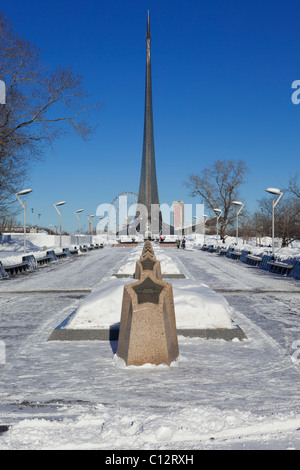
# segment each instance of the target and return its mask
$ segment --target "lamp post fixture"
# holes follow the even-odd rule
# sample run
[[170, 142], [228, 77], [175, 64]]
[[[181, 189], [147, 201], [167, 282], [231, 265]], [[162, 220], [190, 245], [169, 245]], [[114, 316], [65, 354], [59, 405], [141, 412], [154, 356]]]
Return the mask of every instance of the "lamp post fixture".
[[217, 208], [216, 208], [214, 209], [213, 209], [215, 213], [217, 216], [217, 226], [216, 224], [217, 228], [217, 246], [219, 245], [218, 238], [218, 231], [219, 233], [218, 224], [219, 218], [220, 218], [223, 212], [221, 212], [223, 211]]
[[25, 199], [22, 201], [19, 196], [24, 196], [32, 192], [32, 189], [25, 189], [15, 194], [18, 200], [22, 206], [24, 211], [24, 254], [26, 254], [26, 201]]
[[59, 202], [55, 204], [54, 205], [55, 209], [56, 209], [60, 216], [60, 249], [62, 246], [62, 211], [58, 209], [58, 207], [63, 205], [66, 204], [66, 201], [62, 201], [60, 202]]
[[92, 235], [92, 221], [91, 219], [96, 216], [94, 215], [87, 215], [87, 216], [89, 219], [89, 227], [90, 235]]
[[232, 203], [236, 208], [236, 244], [238, 247], [238, 217], [244, 206], [244, 204], [242, 202], [238, 201], [233, 201]]
[[275, 208], [281, 198], [283, 194], [279, 189], [275, 188], [267, 188], [266, 191], [267, 192], [278, 196], [277, 199], [273, 199], [272, 202], [272, 253], [274, 256], [274, 248], [275, 228]]
[[78, 219], [79, 223], [78, 239], [78, 244], [80, 244], [80, 213], [84, 211], [84, 209], [80, 209], [75, 211], [74, 212], [74, 213]]

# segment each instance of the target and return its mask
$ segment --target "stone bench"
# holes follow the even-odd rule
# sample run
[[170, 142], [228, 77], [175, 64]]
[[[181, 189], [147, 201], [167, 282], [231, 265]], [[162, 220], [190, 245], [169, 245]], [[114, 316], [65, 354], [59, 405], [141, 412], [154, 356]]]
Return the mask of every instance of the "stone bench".
[[228, 250], [223, 248], [221, 248], [218, 254], [221, 256], [223, 256], [227, 254]]
[[291, 270], [292, 276], [296, 279], [300, 279], [300, 260], [296, 260], [295, 262], [294, 260], [294, 266], [292, 272]]
[[230, 256], [231, 259], [235, 260], [239, 260], [242, 255], [242, 252], [240, 251], [231, 251]]
[[22, 258], [22, 262], [26, 262], [27, 264], [27, 268], [28, 270], [32, 270], [37, 269], [38, 265], [36, 259], [34, 255], [24, 255]]
[[60, 253], [55, 252], [55, 255], [57, 259], [62, 259], [67, 257], [67, 253], [63, 251], [64, 252], [58, 252]]
[[36, 258], [36, 259], [38, 266], [43, 266], [41, 265], [49, 264], [51, 261], [51, 257], [49, 256], [43, 256], [45, 257]]
[[4, 270], [11, 276], [25, 272], [28, 270], [27, 267], [27, 262], [23, 262], [12, 265], [4, 265]]
[[233, 249], [234, 248], [230, 247], [227, 249], [226, 256], [228, 258], [232, 257], [231, 256], [231, 252], [232, 254]]
[[258, 256], [252, 255], [247, 255], [246, 259], [246, 263], [250, 265], [257, 266], [259, 265], [262, 260], [262, 258]]
[[240, 258], [240, 262], [241, 260], [244, 264], [245, 262], [246, 264], [247, 256], [251, 254], [251, 252], [247, 250], [242, 250]]
[[63, 252], [65, 253], [66, 257], [71, 257], [71, 253], [69, 248], [63, 248]]
[[67, 254], [66, 255], [66, 257], [71, 257], [72, 255], [76, 255], [78, 254], [78, 250], [76, 247], [73, 249], [67, 248], [63, 248], [63, 253]]
[[54, 251], [55, 250], [50, 250], [46, 252], [46, 255], [50, 257], [50, 261], [52, 262], [57, 261], [57, 257]]
[[46, 256], [50, 257], [50, 261], [53, 262], [67, 257], [67, 253], [65, 251], [59, 252], [55, 252], [54, 250], [50, 250], [46, 252]]
[[90, 245], [91, 246], [83, 245], [83, 248], [85, 248], [87, 252], [92, 251], [94, 248]]
[[246, 250], [232, 250], [230, 254], [230, 258], [234, 260], [240, 260], [244, 262], [246, 261], [246, 258], [247, 256], [250, 252]]
[[9, 277], [8, 273], [5, 270], [3, 265], [1, 261], [0, 262], [0, 279], [8, 279]]
[[294, 265], [289, 265], [289, 264], [277, 261], [270, 261], [267, 263], [270, 271], [271, 272], [279, 274], [288, 275], [294, 267]]
[[268, 263], [271, 262], [275, 261], [274, 260], [273, 256], [271, 255], [264, 254], [261, 261], [259, 265], [260, 268], [266, 270], [270, 270], [269, 267]]

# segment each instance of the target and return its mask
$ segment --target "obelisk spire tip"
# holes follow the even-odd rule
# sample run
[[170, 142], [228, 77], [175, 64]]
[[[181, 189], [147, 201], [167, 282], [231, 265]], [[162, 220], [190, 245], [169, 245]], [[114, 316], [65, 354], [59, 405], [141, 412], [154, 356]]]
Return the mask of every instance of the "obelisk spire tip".
[[151, 39], [150, 28], [150, 16], [149, 11], [148, 9], [147, 20], [147, 32], [146, 39]]

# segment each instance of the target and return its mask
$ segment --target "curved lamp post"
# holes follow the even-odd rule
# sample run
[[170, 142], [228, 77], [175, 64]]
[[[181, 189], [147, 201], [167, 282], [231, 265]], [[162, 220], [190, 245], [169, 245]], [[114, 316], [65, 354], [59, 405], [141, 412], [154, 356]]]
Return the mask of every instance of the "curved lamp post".
[[22, 206], [24, 211], [24, 255], [26, 252], [26, 201], [25, 199], [22, 201], [19, 196], [24, 196], [32, 192], [32, 189], [25, 189], [15, 194], [17, 198]]
[[218, 231], [219, 233], [218, 224], [219, 218], [220, 218], [223, 212], [221, 212], [223, 211], [217, 208], [216, 208], [214, 209], [213, 209], [215, 213], [217, 216], [217, 246], [219, 245], [218, 238]]
[[281, 198], [283, 194], [279, 189], [275, 188], [267, 188], [266, 191], [267, 192], [271, 194], [279, 196], [277, 198], [272, 200], [272, 252], [274, 255], [274, 248], [275, 228], [275, 208]]
[[87, 215], [87, 216], [89, 220], [89, 228], [90, 234], [92, 237], [92, 218], [96, 216], [94, 215]]
[[63, 205], [66, 204], [66, 201], [63, 201], [59, 202], [55, 204], [54, 205], [55, 209], [56, 209], [60, 216], [60, 248], [62, 245], [62, 223], [61, 210], [58, 209], [58, 207]]
[[232, 203], [236, 208], [236, 244], [238, 247], [238, 217], [244, 206], [244, 204], [242, 202], [238, 201], [233, 201]]
[[79, 223], [78, 238], [78, 243], [80, 246], [80, 213], [84, 211], [84, 209], [80, 209], [75, 211], [74, 212], [74, 213], [78, 219]]

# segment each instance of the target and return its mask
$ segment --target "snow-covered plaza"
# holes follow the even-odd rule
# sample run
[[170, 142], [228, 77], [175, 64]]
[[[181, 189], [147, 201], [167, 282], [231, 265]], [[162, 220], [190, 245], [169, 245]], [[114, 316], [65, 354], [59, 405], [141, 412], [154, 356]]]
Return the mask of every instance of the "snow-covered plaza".
[[[96, 328], [106, 327], [119, 321], [122, 286], [134, 279], [114, 277], [116, 273], [131, 274], [140, 247], [115, 247], [107, 243], [103, 249], [70, 257], [0, 282], [0, 338], [2, 349], [0, 388], [0, 449], [90, 449], [123, 450], [284, 449], [300, 449], [300, 428], [299, 391], [300, 369], [297, 346], [300, 341], [300, 280], [276, 274], [216, 254], [201, 251], [198, 246], [188, 243], [186, 250], [169, 247], [155, 246], [157, 259], [161, 259], [162, 273], [182, 273], [186, 278], [165, 279], [173, 285], [177, 326], [183, 328], [200, 328], [221, 318], [221, 327], [228, 318], [244, 332], [248, 339], [241, 340], [207, 339], [178, 335], [180, 357], [171, 365], [128, 367], [116, 358], [116, 341], [47, 341], [53, 330], [74, 312], [84, 311], [77, 327]], [[23, 253], [5, 251], [4, 244], [1, 258], [16, 258]], [[211, 314], [217, 311], [216, 319]]]

